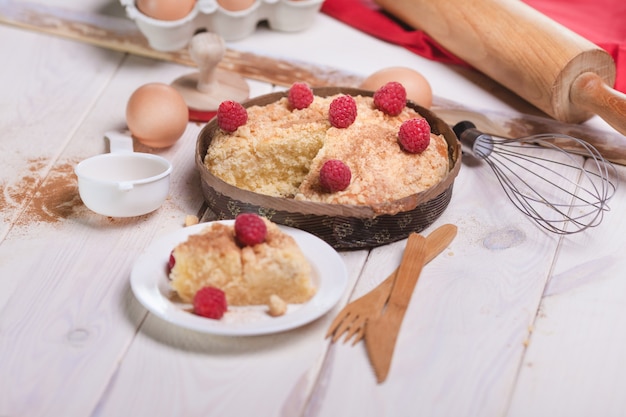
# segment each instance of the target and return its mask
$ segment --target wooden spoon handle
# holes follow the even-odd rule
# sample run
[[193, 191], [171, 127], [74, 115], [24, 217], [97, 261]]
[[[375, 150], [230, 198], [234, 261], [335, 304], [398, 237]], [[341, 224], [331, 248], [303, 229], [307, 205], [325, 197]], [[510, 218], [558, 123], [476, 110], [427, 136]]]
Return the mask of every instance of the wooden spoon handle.
[[570, 100], [576, 105], [584, 108], [589, 111], [598, 115], [619, 132], [626, 136], [626, 95], [609, 87], [600, 76], [592, 72], [585, 72], [577, 77], [572, 84], [570, 92]]

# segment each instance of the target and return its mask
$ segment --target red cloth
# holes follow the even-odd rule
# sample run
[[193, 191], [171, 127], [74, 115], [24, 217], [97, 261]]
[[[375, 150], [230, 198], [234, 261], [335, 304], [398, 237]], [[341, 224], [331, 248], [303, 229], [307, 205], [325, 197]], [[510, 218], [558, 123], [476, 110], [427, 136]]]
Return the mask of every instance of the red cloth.
[[[614, 58], [617, 70], [615, 89], [626, 93], [626, 1], [622, 0], [524, 0], [527, 4], [604, 49]], [[446, 63], [463, 65], [464, 62], [440, 46], [424, 32], [407, 27], [382, 10], [370, 0], [325, 0], [322, 7], [322, 12], [355, 28], [380, 39], [403, 47], [423, 57]]]

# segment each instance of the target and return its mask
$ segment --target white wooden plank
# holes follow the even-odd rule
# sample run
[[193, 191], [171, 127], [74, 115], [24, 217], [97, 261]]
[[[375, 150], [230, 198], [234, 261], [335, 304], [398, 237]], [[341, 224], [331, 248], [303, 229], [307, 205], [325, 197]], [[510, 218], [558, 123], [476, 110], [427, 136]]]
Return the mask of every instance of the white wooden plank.
[[[623, 254], [626, 249], [626, 226], [621, 215], [626, 209], [626, 200], [623, 193], [619, 193], [610, 202], [611, 209], [600, 226], [585, 233], [565, 238], [534, 324], [509, 411], [507, 416], [566, 416], [571, 417], [595, 415], [608, 417], [624, 415], [626, 400], [622, 394], [626, 383], [626, 283], [624, 276], [626, 261]], [[619, 167], [622, 185], [626, 177], [626, 169]]]

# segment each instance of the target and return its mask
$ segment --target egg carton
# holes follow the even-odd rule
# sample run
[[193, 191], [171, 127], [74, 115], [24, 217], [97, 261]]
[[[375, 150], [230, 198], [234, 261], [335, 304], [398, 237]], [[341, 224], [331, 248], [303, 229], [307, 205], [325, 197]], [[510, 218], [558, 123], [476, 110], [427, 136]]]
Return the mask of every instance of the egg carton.
[[324, 0], [256, 0], [249, 8], [239, 11], [230, 11], [221, 7], [216, 0], [198, 0], [190, 13], [182, 19], [171, 21], [158, 20], [145, 15], [135, 6], [135, 0], [120, 0], [126, 11], [127, 16], [134, 21], [153, 49], [161, 51], [174, 51], [186, 47], [193, 35], [200, 30], [205, 30], [218, 34], [226, 41], [239, 40], [251, 35], [261, 21], [267, 21], [270, 28], [274, 30], [289, 32], [301, 31], [310, 27]]

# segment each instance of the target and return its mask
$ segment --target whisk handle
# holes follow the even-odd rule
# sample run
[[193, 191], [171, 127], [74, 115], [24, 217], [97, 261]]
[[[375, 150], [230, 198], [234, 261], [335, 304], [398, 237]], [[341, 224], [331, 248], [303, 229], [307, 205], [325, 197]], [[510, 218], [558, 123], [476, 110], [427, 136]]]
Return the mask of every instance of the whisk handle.
[[626, 95], [609, 87], [597, 74], [591, 72], [587, 72], [578, 76], [573, 83], [570, 92], [570, 100], [578, 106], [582, 107], [598, 115], [619, 132], [626, 136]]
[[489, 135], [479, 131], [473, 123], [469, 121], [460, 121], [452, 128], [461, 143], [463, 148], [470, 152], [474, 156], [478, 158], [485, 158], [489, 156], [493, 150], [493, 138]]

